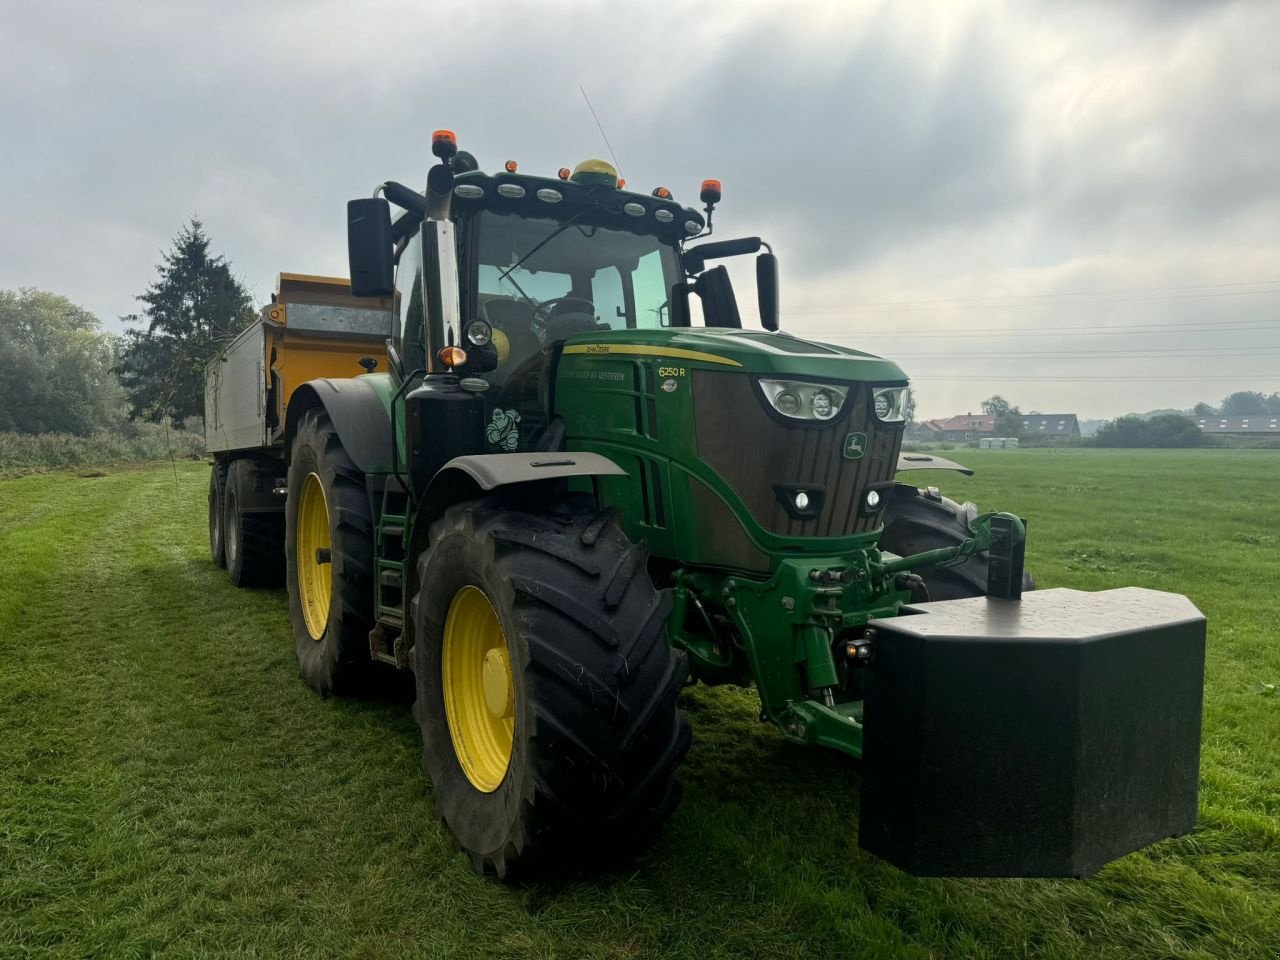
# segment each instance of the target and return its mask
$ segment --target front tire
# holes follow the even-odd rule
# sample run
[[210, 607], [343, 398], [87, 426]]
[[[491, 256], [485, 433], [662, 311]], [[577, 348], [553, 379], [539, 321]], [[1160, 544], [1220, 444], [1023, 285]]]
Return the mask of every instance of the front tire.
[[300, 672], [309, 685], [323, 696], [354, 691], [363, 682], [369, 659], [369, 637], [374, 615], [374, 526], [363, 474], [349, 457], [327, 414], [318, 408], [305, 413], [294, 438], [288, 476], [285, 546], [290, 613]]
[[455, 505], [431, 528], [431, 545], [418, 562], [420, 588], [411, 605], [415, 634], [416, 713], [423, 736], [423, 768], [434, 784], [438, 815], [477, 871], [506, 879], [569, 872], [630, 859], [679, 803], [680, 787], [674, 771], [688, 749], [690, 734], [675, 702], [688, 670], [686, 658], [668, 644], [666, 629], [671, 594], [655, 590], [645, 567], [646, 549], [630, 542], [610, 515], [579, 499], [552, 514], [531, 514], [488, 500]]
[[[922, 490], [908, 484], [898, 483], [885, 509], [884, 529], [879, 542], [879, 548], [903, 557], [933, 549], [956, 546], [970, 537], [969, 524], [978, 514], [977, 506], [970, 502], [960, 503], [937, 494], [935, 489]], [[920, 572], [925, 590], [917, 590], [911, 601], [916, 602], [958, 599], [986, 595], [989, 553], [981, 552], [972, 555], [958, 565], [926, 569]], [[1024, 573], [1023, 590], [1035, 590], [1035, 583], [1029, 574]]]

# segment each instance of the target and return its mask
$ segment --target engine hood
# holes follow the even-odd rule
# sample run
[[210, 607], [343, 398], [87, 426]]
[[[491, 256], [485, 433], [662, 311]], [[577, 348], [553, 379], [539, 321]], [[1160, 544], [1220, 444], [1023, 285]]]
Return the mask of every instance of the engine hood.
[[786, 333], [712, 328], [669, 328], [661, 329], [607, 331], [577, 334], [565, 340], [565, 354], [626, 355], [647, 356], [707, 365], [717, 369], [740, 368], [745, 372], [797, 376], [806, 378], [883, 383], [906, 383], [907, 376], [895, 363], [848, 347], [804, 340]]

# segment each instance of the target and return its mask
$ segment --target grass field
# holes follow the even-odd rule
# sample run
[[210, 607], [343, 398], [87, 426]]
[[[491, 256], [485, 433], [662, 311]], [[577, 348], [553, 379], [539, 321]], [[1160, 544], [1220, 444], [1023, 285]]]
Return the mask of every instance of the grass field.
[[319, 700], [297, 678], [283, 592], [234, 590], [208, 559], [204, 515], [207, 468], [192, 463], [111, 472], [95, 479], [57, 473], [0, 481], [0, 957], [232, 956], [545, 957], [1268, 958], [1280, 952], [1280, 452], [957, 451], [979, 474], [971, 480], [930, 473], [948, 493], [1029, 517], [1029, 563], [1041, 584], [1096, 588], [1129, 583], [1187, 593], [1208, 614], [1210, 624], [1200, 822], [1197, 833], [1122, 859], [1087, 881], [914, 880], [860, 852], [856, 843], [857, 774], [835, 756], [792, 748], [758, 722], [752, 693], [695, 688], [684, 697], [696, 738], [684, 770], [685, 801], [652, 853], [628, 873], [565, 886], [512, 889], [475, 877], [431, 817], [431, 791], [418, 770], [418, 732], [406, 704]]

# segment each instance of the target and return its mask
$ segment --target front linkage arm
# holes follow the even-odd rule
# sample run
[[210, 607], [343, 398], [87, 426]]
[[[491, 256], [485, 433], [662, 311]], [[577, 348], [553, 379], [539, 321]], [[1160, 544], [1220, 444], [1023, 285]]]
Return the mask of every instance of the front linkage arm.
[[856, 645], [869, 618], [893, 617], [911, 597], [910, 571], [959, 563], [978, 552], [989, 551], [990, 595], [1014, 600], [1021, 585], [1021, 558], [1027, 532], [1023, 520], [1009, 513], [989, 513], [976, 517], [970, 524], [971, 536], [955, 546], [884, 560], [874, 549], [837, 556], [786, 557], [768, 582], [689, 569], [677, 572], [672, 633], [677, 645], [689, 652], [693, 674], [706, 682], [754, 683], [761, 698], [762, 714], [793, 741], [828, 746], [860, 757], [862, 733], [860, 696], [852, 698], [841, 689], [836, 649], [842, 641]]

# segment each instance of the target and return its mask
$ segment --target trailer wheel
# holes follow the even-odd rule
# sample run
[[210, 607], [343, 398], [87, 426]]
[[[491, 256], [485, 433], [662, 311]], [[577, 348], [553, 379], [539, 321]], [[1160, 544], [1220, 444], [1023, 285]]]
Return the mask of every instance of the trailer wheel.
[[[979, 513], [972, 502], [961, 503], [899, 482], [885, 508], [884, 529], [879, 542], [880, 548], [901, 556], [905, 556], [933, 549], [954, 546], [969, 538], [968, 523]], [[982, 552], [971, 556], [962, 563], [948, 567], [927, 569], [920, 572], [927, 593], [920, 591], [912, 597], [913, 601], [957, 599], [985, 595], [987, 587], [988, 553]], [[1029, 574], [1024, 573], [1023, 590], [1035, 590], [1035, 582]]]
[[278, 512], [245, 512], [243, 504], [249, 500], [257, 480], [257, 465], [249, 459], [239, 459], [232, 462], [227, 471], [223, 499], [224, 503], [222, 528], [226, 569], [233, 584], [240, 587], [274, 586], [279, 584], [283, 573], [283, 516]]
[[216, 566], [225, 567], [224, 495], [227, 473], [226, 462], [216, 459], [212, 464], [208, 496], [208, 517], [209, 537], [211, 557]]
[[655, 589], [646, 570], [647, 548], [630, 542], [615, 521], [586, 499], [566, 503], [559, 513], [533, 514], [490, 500], [454, 505], [431, 529], [430, 546], [418, 563], [420, 589], [410, 605], [415, 631], [416, 714], [423, 736], [423, 768], [434, 785], [438, 815], [477, 871], [508, 879], [563, 873], [625, 861], [637, 854], [679, 802], [680, 786], [674, 772], [690, 745], [689, 726], [677, 709], [677, 695], [689, 671], [685, 656], [669, 646], [665, 623], [671, 607], [671, 593]]
[[294, 439], [288, 475], [285, 546], [290, 612], [300, 672], [309, 685], [322, 695], [353, 692], [363, 679], [369, 658], [369, 633], [373, 624], [374, 590], [374, 526], [363, 474], [349, 457], [327, 414], [321, 408], [305, 413]]

